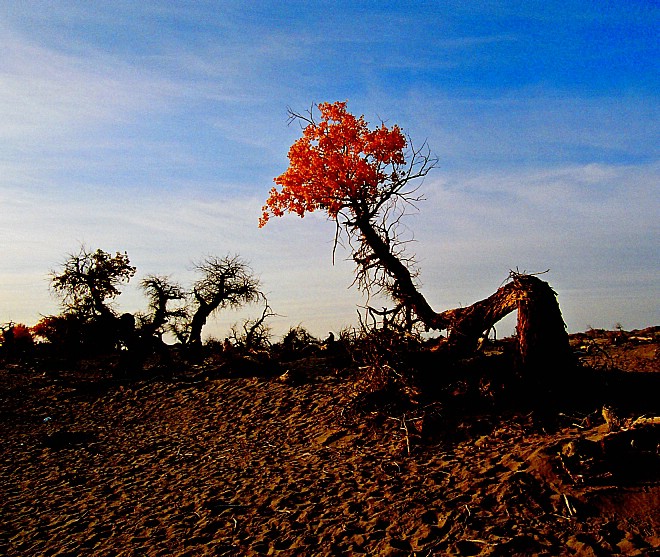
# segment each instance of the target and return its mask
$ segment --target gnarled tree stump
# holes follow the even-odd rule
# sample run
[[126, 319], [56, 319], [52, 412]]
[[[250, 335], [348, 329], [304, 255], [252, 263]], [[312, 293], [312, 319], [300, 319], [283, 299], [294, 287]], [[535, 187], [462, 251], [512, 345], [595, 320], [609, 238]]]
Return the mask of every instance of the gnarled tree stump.
[[442, 323], [448, 332], [448, 348], [454, 355], [463, 355], [472, 352], [476, 349], [479, 340], [494, 324], [513, 311], [518, 311], [517, 332], [520, 365], [527, 370], [546, 370], [552, 368], [559, 374], [571, 368], [574, 362], [568, 336], [555, 293], [549, 285], [536, 276], [511, 272], [511, 281], [501, 287], [492, 295], [467, 307], [454, 309], [437, 314], [436, 323]]

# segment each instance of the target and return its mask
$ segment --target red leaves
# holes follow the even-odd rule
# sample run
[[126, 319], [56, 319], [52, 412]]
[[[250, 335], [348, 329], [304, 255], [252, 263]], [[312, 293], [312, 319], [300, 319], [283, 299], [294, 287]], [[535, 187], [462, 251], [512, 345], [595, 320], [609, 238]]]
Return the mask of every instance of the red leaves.
[[258, 226], [264, 226], [271, 216], [281, 216], [286, 212], [293, 212], [303, 217], [305, 213], [321, 209], [327, 211], [329, 217], [335, 219], [342, 209], [354, 207], [361, 201], [371, 202], [379, 196], [379, 186], [389, 179], [396, 180], [398, 167], [406, 164], [403, 150], [406, 146], [406, 139], [398, 126], [388, 128], [384, 124], [371, 131], [363, 116], [357, 117], [346, 111], [346, 102], [319, 103], [320, 122], [309, 121], [301, 137], [293, 143], [288, 154], [290, 165], [284, 173], [274, 179], [277, 187], [272, 188]]

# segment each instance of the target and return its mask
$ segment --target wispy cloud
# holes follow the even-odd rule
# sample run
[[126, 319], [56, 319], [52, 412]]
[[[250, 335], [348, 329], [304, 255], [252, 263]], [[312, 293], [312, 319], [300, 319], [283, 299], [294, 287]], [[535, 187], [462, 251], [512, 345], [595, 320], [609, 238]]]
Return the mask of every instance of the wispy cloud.
[[393, 112], [402, 112], [401, 120], [407, 122], [407, 128], [414, 137], [427, 138], [430, 145], [439, 155], [443, 166], [457, 166], [469, 171], [469, 167], [486, 165], [497, 166], [550, 164], [554, 166], [573, 163], [607, 162], [614, 160], [622, 164], [653, 161], [658, 156], [655, 148], [658, 138], [658, 128], [652, 124], [658, 117], [658, 104], [652, 96], [632, 93], [613, 96], [586, 96], [560, 90], [525, 88], [502, 95], [471, 95], [466, 98], [448, 94], [442, 89], [423, 87], [406, 97], [403, 110], [395, 108], [397, 103], [392, 99]]
[[156, 79], [138, 75], [135, 70], [117, 61], [99, 56], [82, 58], [68, 55], [43, 47], [4, 28], [0, 34], [3, 56], [0, 62], [0, 116], [3, 122], [0, 132], [4, 140], [29, 139], [36, 136], [42, 137], [49, 132], [52, 138], [62, 135], [72, 128], [82, 126], [87, 127], [98, 122], [116, 121], [134, 114], [138, 110], [153, 109], [162, 103], [162, 82]]
[[[660, 198], [656, 185], [660, 177], [658, 164], [635, 166], [599, 165], [594, 164], [532, 170], [483, 172], [468, 179], [458, 175], [431, 181], [426, 186], [427, 199], [411, 227], [416, 230], [417, 248], [422, 264], [422, 277], [432, 296], [447, 306], [470, 303], [476, 298], [487, 295], [506, 275], [510, 268], [538, 272], [551, 268], [550, 281], [562, 295], [571, 294], [571, 298], [564, 301], [568, 323], [572, 330], [584, 326], [584, 302], [579, 302], [579, 311], [570, 307], [582, 295], [593, 302], [593, 315], [608, 313], [605, 309], [610, 302], [606, 292], [608, 286], [629, 291], [631, 297], [642, 297], [654, 308], [660, 227], [657, 220]], [[621, 303], [615, 308], [621, 321], [634, 322], [635, 311]], [[468, 285], [472, 285], [474, 299], [470, 297]], [[647, 315], [658, 310], [648, 309]]]

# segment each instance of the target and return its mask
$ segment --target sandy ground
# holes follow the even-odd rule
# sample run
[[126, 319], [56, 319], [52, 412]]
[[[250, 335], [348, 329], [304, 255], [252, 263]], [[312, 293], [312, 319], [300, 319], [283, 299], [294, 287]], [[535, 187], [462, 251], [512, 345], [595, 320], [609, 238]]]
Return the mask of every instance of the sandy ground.
[[[652, 420], [632, 422], [642, 411], [633, 405], [617, 416], [620, 424], [607, 425], [600, 403], [538, 415], [531, 408], [479, 406], [463, 412], [429, 400], [405, 412], [355, 405], [355, 376], [333, 370], [317, 358], [304, 374], [286, 375], [229, 377], [208, 365], [174, 378], [154, 378], [131, 382], [114, 382], [101, 368], [56, 376], [22, 366], [7, 366], [0, 371], [0, 554], [10, 556], [82, 556], [441, 555], [660, 555], [660, 435]], [[611, 360], [623, 368], [626, 362], [646, 372], [658, 371], [658, 343], [605, 346]]]

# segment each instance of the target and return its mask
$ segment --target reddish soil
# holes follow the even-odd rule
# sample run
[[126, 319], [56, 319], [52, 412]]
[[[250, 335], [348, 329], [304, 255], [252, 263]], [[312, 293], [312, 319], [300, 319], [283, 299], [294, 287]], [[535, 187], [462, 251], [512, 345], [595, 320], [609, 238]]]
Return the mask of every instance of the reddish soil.
[[[660, 462], [658, 453], [660, 404], [643, 392], [638, 405], [634, 387], [626, 393], [628, 403], [608, 409], [597, 396], [581, 404], [536, 411], [534, 403], [497, 405], [485, 395], [482, 406], [425, 401], [403, 412], [393, 406], [356, 404], [356, 372], [340, 372], [319, 356], [299, 363], [285, 376], [230, 376], [211, 361], [173, 377], [117, 382], [101, 367], [53, 374], [26, 366], [6, 365], [0, 372], [0, 554], [9, 556], [82, 556], [441, 555], [660, 555]], [[657, 328], [616, 340], [613, 333], [593, 333], [572, 339], [579, 356], [606, 375], [611, 367], [660, 379], [660, 345]]]

